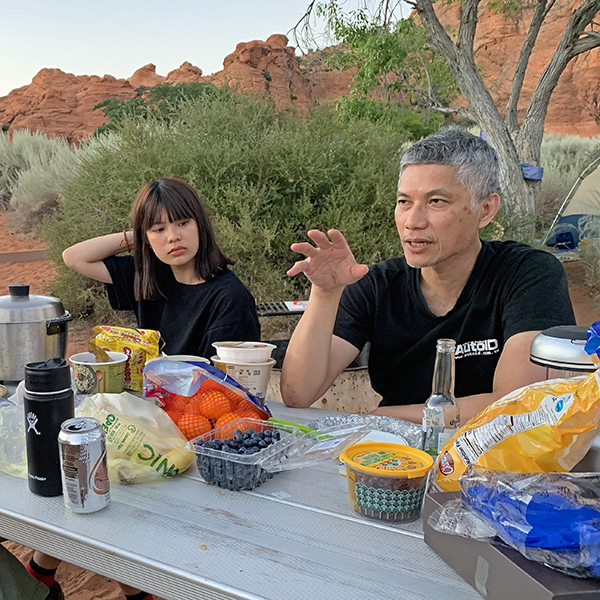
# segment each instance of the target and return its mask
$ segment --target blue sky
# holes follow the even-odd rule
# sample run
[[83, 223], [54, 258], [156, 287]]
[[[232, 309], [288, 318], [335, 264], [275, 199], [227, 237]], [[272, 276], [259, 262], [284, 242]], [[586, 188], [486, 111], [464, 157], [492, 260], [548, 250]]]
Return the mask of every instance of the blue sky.
[[[185, 0], [108, 0], [91, 2], [87, 0], [63, 0], [56, 2], [33, 0], [21, 0], [6, 4], [2, 7], [2, 30], [0, 34], [0, 98], [19, 86], [28, 85], [41, 68], [56, 68], [78, 75], [112, 75], [119, 78], [128, 78], [137, 69], [149, 63], [155, 64], [160, 75], [164, 75], [187, 61], [201, 68], [206, 75], [221, 70], [223, 58], [235, 50], [236, 43], [265, 38], [274, 33], [287, 33], [305, 13], [309, 0]], [[347, 0], [347, 6], [357, 5], [358, 0]], [[323, 31], [323, 24], [317, 24], [317, 30]]]

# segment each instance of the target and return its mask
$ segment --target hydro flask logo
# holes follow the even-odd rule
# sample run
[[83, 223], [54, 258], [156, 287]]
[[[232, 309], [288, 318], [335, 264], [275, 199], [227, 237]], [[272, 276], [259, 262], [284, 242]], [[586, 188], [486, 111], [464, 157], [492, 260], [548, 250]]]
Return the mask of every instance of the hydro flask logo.
[[27, 415], [28, 426], [27, 433], [32, 430], [38, 435], [41, 435], [40, 432], [36, 429], [36, 425], [38, 421], [38, 417], [33, 412], [29, 412]]

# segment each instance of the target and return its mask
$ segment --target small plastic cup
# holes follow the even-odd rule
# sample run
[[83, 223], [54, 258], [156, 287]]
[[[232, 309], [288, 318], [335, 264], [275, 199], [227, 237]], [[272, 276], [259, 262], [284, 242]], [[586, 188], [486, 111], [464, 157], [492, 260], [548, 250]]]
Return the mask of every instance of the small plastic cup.
[[366, 442], [352, 445], [341, 454], [340, 459], [346, 466], [350, 504], [356, 512], [366, 517], [385, 521], [408, 522], [416, 520], [420, 515], [423, 499], [426, 489], [428, 475], [433, 465], [433, 458], [423, 451], [404, 445], [389, 443]]
[[228, 362], [247, 363], [263, 363], [267, 361], [271, 358], [272, 351], [277, 347], [273, 344], [262, 342], [250, 342], [227, 341], [223, 342], [216, 342], [212, 344], [221, 359]]
[[93, 353], [89, 352], [85, 352], [72, 355], [69, 360], [73, 366], [74, 376], [78, 394], [111, 393], [119, 393], [123, 390], [125, 369], [128, 356], [124, 353], [108, 351], [107, 353], [111, 360], [108, 362], [97, 362]]
[[169, 360], [187, 362], [191, 362], [193, 363], [198, 362], [210, 364], [210, 360], [204, 357], [192, 355], [187, 355], [181, 354], [179, 355], [168, 355], [164, 357]]
[[216, 367], [231, 377], [249, 392], [258, 398], [265, 399], [271, 373], [273, 367], [276, 363], [276, 359], [269, 359], [264, 362], [247, 362], [226, 360], [218, 356], [214, 356], [210, 358]]

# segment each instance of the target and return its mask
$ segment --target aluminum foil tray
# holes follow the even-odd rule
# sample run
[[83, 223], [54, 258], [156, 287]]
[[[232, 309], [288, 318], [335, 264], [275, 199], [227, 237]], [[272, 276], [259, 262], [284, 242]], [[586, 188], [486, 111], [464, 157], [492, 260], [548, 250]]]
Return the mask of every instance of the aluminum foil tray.
[[350, 414], [338, 414], [329, 416], [307, 423], [308, 427], [317, 430], [340, 425], [358, 425], [372, 421], [373, 428], [371, 429], [396, 435], [403, 439], [403, 444], [420, 449], [422, 444], [422, 434], [421, 427], [413, 423], [392, 417], [382, 416]]

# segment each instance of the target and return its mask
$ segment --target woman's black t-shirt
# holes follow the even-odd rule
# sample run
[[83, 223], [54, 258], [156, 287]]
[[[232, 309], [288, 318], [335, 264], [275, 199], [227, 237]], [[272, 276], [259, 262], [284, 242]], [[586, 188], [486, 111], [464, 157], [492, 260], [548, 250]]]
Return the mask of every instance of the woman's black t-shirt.
[[575, 324], [575, 319], [569, 295], [566, 274], [560, 262], [548, 253], [516, 242], [484, 242], [475, 266], [453, 310], [443, 316], [436, 316], [428, 308], [419, 283], [420, 269], [409, 267], [404, 258], [394, 258], [373, 266], [365, 277], [344, 290], [333, 333], [360, 349], [370, 340], [369, 372], [373, 388], [383, 397], [381, 406], [404, 405], [422, 403], [430, 396], [437, 339], [450, 338], [457, 342], [455, 396], [459, 397], [492, 392], [494, 372], [505, 343], [512, 336], [520, 332], [542, 330], [553, 326]]
[[170, 272], [163, 286], [166, 297], [160, 296], [156, 299], [136, 301], [134, 291], [135, 268], [133, 256], [112, 256], [103, 261], [111, 276], [113, 283], [106, 286], [110, 303], [113, 309], [134, 311], [139, 328], [159, 330], [165, 343], [163, 350], [167, 354], [190, 354], [209, 358], [217, 353], [211, 343], [219, 341], [260, 341], [260, 327], [254, 298], [235, 274], [227, 269], [211, 280], [200, 284], [190, 285], [179, 283]]

